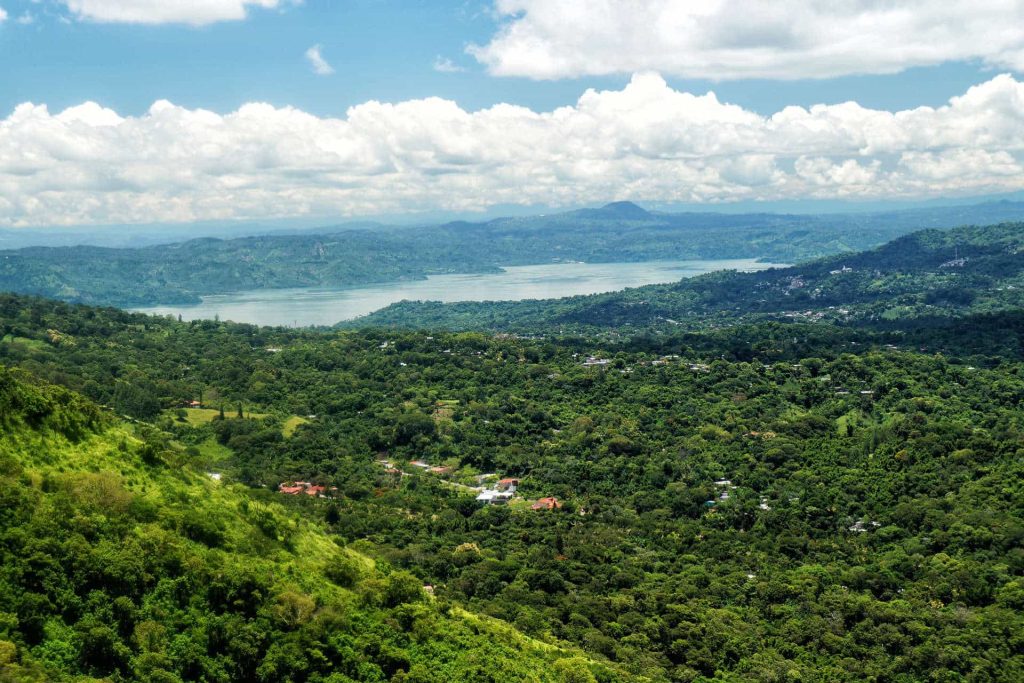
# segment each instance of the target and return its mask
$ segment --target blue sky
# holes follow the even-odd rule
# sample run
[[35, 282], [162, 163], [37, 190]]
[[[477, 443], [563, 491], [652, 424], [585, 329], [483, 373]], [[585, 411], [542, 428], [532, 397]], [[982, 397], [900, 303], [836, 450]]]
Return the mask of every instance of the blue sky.
[[[0, 126], [0, 146], [0, 225], [142, 222], [148, 216], [171, 221], [420, 214], [473, 214], [506, 205], [571, 206], [621, 198], [682, 205], [809, 201], [903, 201], [1006, 193], [1024, 190], [1012, 177], [1022, 157], [1017, 145], [1024, 42], [1024, 3], [952, 0], [941, 12], [921, 0], [894, 3], [902, 12], [884, 16], [868, 0], [848, 2], [843, 17], [827, 2], [757, 4], [713, 0], [714, 12], [696, 17], [665, 1], [477, 0], [208, 0], [209, 13], [190, 14], [191, 3], [160, 0], [0, 0]], [[120, 149], [110, 134], [139, 135], [143, 127], [166, 132], [172, 124], [157, 121], [150, 107], [166, 99], [177, 136], [144, 135], [152, 149], [119, 159], [121, 170], [99, 170], [111, 157], [83, 158], [105, 145]], [[912, 140], [912, 125], [862, 113], [912, 111], [923, 106], [941, 112], [920, 125], [935, 125], [940, 144]], [[792, 125], [767, 119], [786, 108], [852, 102], [864, 111], [836, 108]], [[534, 150], [552, 162], [506, 172], [508, 155]], [[525, 108], [506, 129], [486, 112], [502, 102]], [[203, 193], [219, 182], [240, 198], [231, 210]], [[712, 147], [699, 142], [700, 125], [720, 136], [725, 126], [744, 129]], [[226, 157], [190, 166], [187, 143]], [[306, 130], [286, 151], [274, 146], [282, 128]], [[560, 107], [572, 108], [576, 123], [533, 117]], [[363, 112], [359, 135], [332, 122], [347, 121], [350, 107]], [[194, 122], [198, 108], [224, 117], [214, 129]], [[171, 172], [151, 166], [164, 150], [182, 165]], [[952, 133], [967, 125], [987, 144], [983, 149]], [[605, 94], [592, 103], [603, 122], [581, 104], [588, 88]], [[317, 74], [306, 54], [315, 45], [328, 67]], [[780, 125], [800, 144], [768, 144]], [[44, 128], [68, 145], [63, 151], [36, 137]], [[407, 104], [400, 113], [366, 107], [370, 101]], [[953, 163], [973, 176], [959, 186], [948, 177]], [[252, 154], [244, 173], [230, 173], [230, 159]], [[599, 150], [586, 135], [606, 135], [616, 143]], [[974, 87], [977, 94], [957, 109], [947, 105]], [[452, 102], [448, 110], [423, 104], [429, 97]], [[999, 125], [978, 114], [988, 108], [1000, 111]], [[283, 109], [313, 116], [286, 122]], [[270, 104], [273, 111], [244, 109], [253, 102]], [[493, 154], [505, 134], [515, 143]], [[307, 158], [295, 158], [291, 151], [309, 145]], [[245, 110], [244, 130], [230, 115]], [[26, 115], [25, 102], [45, 106]], [[574, 139], [564, 150], [553, 141]], [[673, 183], [656, 182], [668, 172]]]
[[[246, 20], [218, 22], [201, 28], [178, 24], [150, 26], [60, 20], [69, 15], [58, 6], [25, 0], [0, 0], [12, 19], [1, 28], [0, 61], [5, 65], [0, 98], [0, 112], [7, 113], [24, 101], [48, 104], [55, 111], [90, 99], [125, 114], [141, 114], [155, 101], [164, 98], [184, 106], [228, 111], [252, 100], [292, 106], [323, 116], [340, 115], [350, 106], [368, 100], [398, 101], [431, 96], [450, 98], [471, 110], [509, 101], [542, 111], [573, 103], [586, 88], [619, 88], [629, 80], [629, 74], [540, 81], [523, 77], [492, 77], [465, 49], [469, 43], [483, 44], [495, 33], [498, 23], [489, 3], [458, 0], [311, 0], [302, 6], [270, 10], [251, 10]], [[864, 75], [808, 80], [745, 79], [732, 82], [666, 77], [676, 89], [698, 92], [713, 90], [723, 99], [767, 115], [791, 104], [835, 103], [853, 99], [868, 107], [892, 110], [940, 104], [991, 76], [993, 69], [975, 60], [913, 69], [891, 75]], [[303, 54], [317, 43], [336, 73], [324, 78], [313, 74]], [[465, 71], [441, 73], [434, 68], [437, 58], [446, 59]], [[16, 17], [33, 16], [30, 25], [18, 25]]]

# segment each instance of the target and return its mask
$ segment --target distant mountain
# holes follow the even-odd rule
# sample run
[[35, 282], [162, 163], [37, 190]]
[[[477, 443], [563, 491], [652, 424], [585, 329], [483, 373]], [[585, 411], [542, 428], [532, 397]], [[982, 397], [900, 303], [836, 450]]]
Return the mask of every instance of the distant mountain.
[[620, 201], [607, 204], [597, 209], [582, 209], [571, 213], [583, 219], [608, 220], [651, 220], [655, 216], [631, 201]]
[[257, 289], [304, 287], [341, 287], [424, 278], [432, 274], [496, 272], [500, 267], [570, 261], [603, 262], [759, 258], [776, 262], [793, 262], [871, 248], [922, 227], [990, 223], [1011, 218], [1024, 221], [1024, 202], [997, 202], [972, 206], [871, 214], [829, 214], [815, 215], [691, 213], [667, 214], [649, 212], [630, 202], [615, 202], [602, 207], [541, 216], [497, 219], [480, 223], [456, 222], [419, 228], [356, 224], [223, 239], [210, 237], [166, 244], [127, 248], [84, 246], [36, 247], [0, 251], [0, 290], [46, 296], [82, 303], [136, 306], [197, 302], [202, 295]]
[[176, 243], [207, 237], [222, 239], [269, 235], [293, 235], [328, 234], [350, 230], [374, 230], [384, 227], [382, 223], [371, 221], [351, 221], [330, 225], [321, 225], [313, 227], [284, 227], [276, 223], [182, 224], [151, 226], [125, 226], [29, 228], [0, 229], [0, 249], [17, 249], [36, 246], [54, 247], [97, 246], [116, 248], [135, 248]]

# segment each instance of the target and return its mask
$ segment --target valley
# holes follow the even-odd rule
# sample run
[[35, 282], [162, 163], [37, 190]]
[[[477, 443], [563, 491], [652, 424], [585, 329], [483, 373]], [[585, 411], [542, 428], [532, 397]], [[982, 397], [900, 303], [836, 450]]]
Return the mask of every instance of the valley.
[[[1022, 594], [1024, 331], [1017, 295], [1019, 225], [917, 233], [875, 250], [799, 265], [805, 287], [775, 287], [796, 277], [784, 271], [709, 274], [671, 285], [551, 302], [523, 302], [539, 314], [580, 301], [589, 317], [637, 294], [668, 311], [683, 301], [701, 323], [660, 333], [612, 316], [573, 331], [515, 332], [375, 327], [330, 331], [171, 319], [16, 295], [0, 295], [0, 354], [8, 404], [2, 445], [14, 516], [0, 542], [5, 569], [3, 652], [25, 681], [51, 676], [211, 678], [218, 676], [302, 680], [504, 680], [611, 681], [1016, 679], [1024, 670], [1016, 635], [1024, 631]], [[116, 556], [103, 573], [82, 572], [82, 553], [101, 552], [109, 541], [132, 548], [155, 536], [188, 559], [140, 566], [130, 581]], [[795, 319], [782, 315], [803, 292], [850, 311], [848, 319]], [[222, 649], [225, 633], [246, 634], [253, 653]], [[209, 584], [186, 606], [169, 586]], [[928, 306], [928, 315], [874, 316], [895, 306]], [[54, 505], [65, 506], [70, 532], [44, 521]], [[964, 264], [944, 269], [949, 247]], [[42, 539], [45, 555], [32, 554], [30, 537]], [[101, 545], [67, 547], [80, 535]]]
[[1024, 0], [783, 2], [648, 0], [451, 0], [447, 2], [239, 0], [0, 0], [0, 683], [1021, 683], [1024, 679]]

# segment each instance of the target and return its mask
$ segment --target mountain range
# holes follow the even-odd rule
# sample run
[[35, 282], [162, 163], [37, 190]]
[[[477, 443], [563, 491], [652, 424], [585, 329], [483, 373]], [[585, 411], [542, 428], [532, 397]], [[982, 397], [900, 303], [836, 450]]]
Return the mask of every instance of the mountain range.
[[570, 261], [603, 262], [633, 262], [661, 260], [757, 258], [778, 262], [797, 262], [823, 256], [872, 248], [917, 229], [1024, 219], [1024, 202], [1006, 202], [872, 214], [788, 215], [784, 214], [654, 213], [626, 201], [600, 207], [542, 216], [498, 219], [481, 223], [459, 222], [420, 227], [346, 225], [293, 232], [221, 239], [212, 237], [133, 248], [90, 246], [30, 247], [0, 251], [0, 289], [85, 303], [126, 306], [193, 303], [204, 295], [258, 289], [306, 287], [341, 287], [424, 278], [432, 274], [496, 272], [500, 267]]

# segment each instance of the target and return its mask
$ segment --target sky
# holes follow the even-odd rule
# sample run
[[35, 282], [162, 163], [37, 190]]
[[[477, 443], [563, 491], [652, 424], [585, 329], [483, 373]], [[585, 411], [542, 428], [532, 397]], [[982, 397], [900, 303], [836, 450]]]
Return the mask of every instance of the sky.
[[383, 216], [474, 216], [505, 208], [546, 210], [629, 199], [645, 205], [728, 207], [830, 202], [871, 204], [1002, 195], [1024, 191], [1024, 0], [777, 0], [767, 3], [732, 0], [322, 0], [0, 0], [0, 226], [15, 227], [286, 219], [334, 220]]

